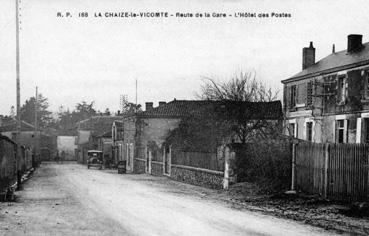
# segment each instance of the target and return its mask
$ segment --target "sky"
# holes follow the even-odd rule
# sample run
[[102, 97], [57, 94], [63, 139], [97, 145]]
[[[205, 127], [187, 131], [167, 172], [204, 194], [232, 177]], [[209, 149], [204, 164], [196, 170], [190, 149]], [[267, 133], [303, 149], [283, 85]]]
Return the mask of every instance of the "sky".
[[[103, 111], [108, 107], [112, 112], [119, 109], [121, 95], [127, 95], [129, 101], [135, 102], [135, 79], [138, 83], [137, 94], [138, 103], [153, 102], [156, 107], [159, 101], [170, 101], [174, 99], [195, 99], [204, 81], [204, 77], [211, 77], [220, 82], [229, 80], [235, 73], [254, 71], [258, 79], [282, 94], [281, 80], [286, 79], [301, 71], [302, 63], [302, 48], [308, 46], [313, 40], [317, 60], [331, 54], [333, 42], [337, 51], [346, 49], [348, 33], [363, 34], [363, 42], [369, 41], [369, 4], [364, 0], [341, 1], [295, 0], [218, 0], [180, 1], [173, 0], [155, 1], [141, 0], [137, 1], [115, 0], [20, 0], [20, 59], [21, 103], [35, 94], [35, 86], [49, 100], [50, 110], [55, 111], [61, 106], [72, 110], [78, 102], [85, 101], [89, 102], [94, 101], [96, 109]], [[11, 106], [16, 106], [15, 43], [15, 0], [0, 0], [0, 114], [9, 115]], [[98, 12], [166, 12], [175, 15], [167, 18], [117, 18], [95, 17]], [[201, 17], [183, 18], [175, 17], [176, 13], [226, 13], [228, 17]], [[253, 17], [234, 17], [238, 12], [247, 13], [269, 13], [269, 18]], [[291, 14], [291, 17], [271, 17], [271, 12]], [[57, 17], [58, 11], [65, 15], [69, 11], [73, 17]], [[88, 12], [88, 17], [77, 17], [82, 12]]]

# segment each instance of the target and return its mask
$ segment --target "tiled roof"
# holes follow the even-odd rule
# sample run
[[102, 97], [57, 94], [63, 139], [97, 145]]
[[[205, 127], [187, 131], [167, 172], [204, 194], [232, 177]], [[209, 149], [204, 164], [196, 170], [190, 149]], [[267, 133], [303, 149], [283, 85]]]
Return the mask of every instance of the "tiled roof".
[[150, 110], [136, 114], [141, 117], [165, 117], [180, 118], [192, 115], [205, 115], [210, 112], [217, 111], [223, 111], [226, 113], [233, 113], [242, 114], [242, 117], [246, 119], [280, 119], [282, 116], [282, 106], [280, 101], [268, 102], [246, 102], [224, 101], [196, 100], [174, 100], [164, 105], [154, 108]]
[[13, 140], [6, 136], [0, 134], [0, 140], [5, 140], [14, 144], [15, 144], [17, 143], [13, 141]]
[[322, 73], [332, 73], [336, 71], [353, 68], [359, 66], [366, 65], [364, 64], [369, 64], [369, 42], [362, 45], [364, 46], [361, 51], [349, 53], [345, 50], [334, 53], [331, 54], [315, 63], [315, 64], [303, 70], [297, 74], [286, 80], [281, 82], [286, 82], [290, 80], [301, 79], [313, 76], [316, 76]]
[[[16, 131], [17, 127], [17, 120], [14, 118], [7, 118], [3, 119], [1, 124], [0, 127], [0, 132], [3, 132]], [[29, 122], [21, 121], [21, 131], [32, 131], [34, 130], [34, 126], [33, 125], [28, 123]]]
[[123, 117], [113, 116], [96, 116], [77, 122], [77, 125], [78, 129], [87, 130], [92, 130], [100, 132], [101, 131], [105, 131], [111, 129], [111, 127], [114, 121], [123, 119], [121, 118]]

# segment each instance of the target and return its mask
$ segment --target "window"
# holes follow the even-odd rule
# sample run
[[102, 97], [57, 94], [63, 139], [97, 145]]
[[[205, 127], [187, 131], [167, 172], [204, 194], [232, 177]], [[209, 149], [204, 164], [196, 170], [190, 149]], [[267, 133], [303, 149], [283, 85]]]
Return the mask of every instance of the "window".
[[290, 123], [289, 125], [290, 127], [289, 132], [291, 136], [295, 137], [294, 133], [295, 135], [295, 123]]
[[345, 120], [338, 120], [336, 121], [337, 126], [337, 130], [336, 131], [337, 137], [336, 139], [338, 143], [346, 143], [345, 136], [346, 136], [345, 133]]
[[295, 138], [297, 138], [297, 124], [295, 123], [290, 123], [289, 126], [289, 135]]
[[291, 88], [290, 104], [290, 108], [294, 108], [296, 105], [297, 90], [297, 86], [296, 85], [292, 85]]
[[346, 78], [345, 76], [342, 76], [338, 78], [338, 100], [336, 100], [340, 103], [344, 103], [346, 100], [347, 87]]
[[313, 124], [313, 122], [306, 122], [306, 140], [308, 141], [312, 141]]

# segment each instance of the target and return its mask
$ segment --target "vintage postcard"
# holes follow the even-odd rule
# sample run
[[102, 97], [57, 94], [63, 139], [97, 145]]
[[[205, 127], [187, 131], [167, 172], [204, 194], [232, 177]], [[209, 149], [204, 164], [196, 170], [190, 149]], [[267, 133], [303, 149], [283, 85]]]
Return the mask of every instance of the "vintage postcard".
[[0, 235], [334, 235], [338, 234], [369, 235], [369, 6], [365, 0], [234, 0], [184, 0], [120, 0], [0, 0]]

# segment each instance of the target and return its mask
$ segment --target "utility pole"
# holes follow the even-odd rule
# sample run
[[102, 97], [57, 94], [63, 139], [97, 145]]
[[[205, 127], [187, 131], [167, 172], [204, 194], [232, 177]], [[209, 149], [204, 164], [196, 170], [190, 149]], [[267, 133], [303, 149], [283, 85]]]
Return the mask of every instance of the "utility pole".
[[135, 86], [135, 113], [137, 113], [137, 77], [136, 79], [135, 83], [136, 81]]
[[17, 168], [17, 188], [20, 189], [22, 188], [21, 179], [20, 162], [21, 158], [20, 145], [21, 123], [20, 104], [20, 56], [19, 47], [20, 49], [19, 42], [19, 4], [18, 0], [15, 0], [16, 14], [16, 89], [17, 115], [17, 127], [16, 131], [17, 131], [16, 137], [17, 145], [17, 162], [16, 160]]
[[35, 132], [35, 136], [36, 138], [36, 133], [38, 129], [38, 116], [37, 118], [38, 114], [38, 88], [36, 85], [35, 101], [35, 108], [34, 106], [35, 112], [35, 120], [34, 124]]

